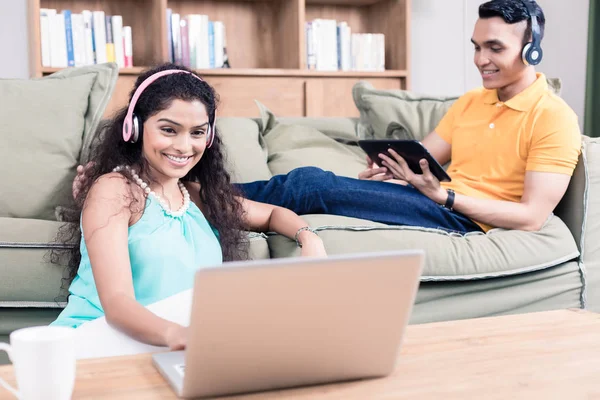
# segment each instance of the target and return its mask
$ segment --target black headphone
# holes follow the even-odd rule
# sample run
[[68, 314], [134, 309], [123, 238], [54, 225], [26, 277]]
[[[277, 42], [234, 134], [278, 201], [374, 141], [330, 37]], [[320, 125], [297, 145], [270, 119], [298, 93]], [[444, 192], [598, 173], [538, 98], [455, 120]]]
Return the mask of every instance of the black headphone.
[[540, 44], [541, 38], [541, 34], [536, 15], [536, 10], [533, 5], [529, 0], [521, 0], [527, 9], [531, 21], [532, 41], [524, 45], [522, 52], [522, 59], [524, 64], [528, 66], [533, 66], [537, 65], [541, 62], [543, 55], [543, 51]]

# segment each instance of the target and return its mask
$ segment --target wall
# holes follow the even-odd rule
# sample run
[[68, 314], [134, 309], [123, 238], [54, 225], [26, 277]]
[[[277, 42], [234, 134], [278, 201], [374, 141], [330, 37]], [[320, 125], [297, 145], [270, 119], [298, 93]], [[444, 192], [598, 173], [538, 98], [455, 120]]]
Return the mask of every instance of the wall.
[[0, 62], [0, 78], [29, 78], [28, 50], [27, 7], [27, 0], [0, 0], [0, 52], [2, 55], [2, 62]]
[[[411, 36], [412, 54], [411, 64], [412, 72], [412, 90], [417, 92], [440, 95], [456, 95], [482, 85], [479, 74], [473, 63], [473, 48], [470, 39], [477, 16], [477, 9], [482, 0], [412, 0], [413, 15]], [[562, 96], [578, 115], [582, 128], [585, 108], [585, 86], [589, 0], [537, 0], [545, 13], [547, 21], [547, 28], [542, 46], [544, 50], [544, 60], [536, 69], [552, 77], [560, 77], [563, 82]]]

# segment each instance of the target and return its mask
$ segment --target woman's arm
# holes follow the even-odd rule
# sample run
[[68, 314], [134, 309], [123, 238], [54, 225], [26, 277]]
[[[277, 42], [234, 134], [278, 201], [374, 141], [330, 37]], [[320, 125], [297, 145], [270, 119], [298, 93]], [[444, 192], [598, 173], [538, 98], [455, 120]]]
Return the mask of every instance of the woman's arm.
[[157, 316], [136, 301], [134, 291], [128, 248], [128, 229], [132, 216], [131, 205], [144, 204], [141, 193], [135, 194], [129, 189], [125, 178], [118, 173], [111, 173], [100, 178], [92, 187], [88, 195], [83, 209], [82, 222], [83, 232], [100, 301], [105, 313], [107, 322], [135, 339], [151, 345], [168, 346], [173, 350], [185, 348], [185, 328]]
[[[308, 227], [308, 223], [292, 211], [284, 208], [245, 199], [240, 199], [243, 208], [245, 213], [247, 226], [251, 229], [257, 231], [265, 232], [269, 231], [278, 233], [294, 240], [298, 231], [304, 227]], [[322, 241], [320, 237], [314, 233], [308, 230], [303, 230], [298, 235], [298, 240], [302, 247], [302, 256], [326, 256], [326, 252]]]

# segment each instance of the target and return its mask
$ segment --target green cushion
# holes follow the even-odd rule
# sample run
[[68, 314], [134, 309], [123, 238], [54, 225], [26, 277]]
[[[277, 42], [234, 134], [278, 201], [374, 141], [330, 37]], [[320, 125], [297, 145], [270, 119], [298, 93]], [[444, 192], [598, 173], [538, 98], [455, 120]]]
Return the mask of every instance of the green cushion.
[[355, 103], [360, 113], [360, 120], [357, 127], [359, 137], [367, 139], [413, 139], [420, 140], [434, 129], [453, 103], [459, 97], [446, 97], [426, 96], [403, 90], [377, 90], [369, 83], [365, 81], [359, 81], [354, 86], [352, 92]]
[[217, 129], [223, 141], [225, 149], [225, 165], [226, 169], [231, 175], [233, 182], [242, 183], [260, 180], [269, 180], [272, 176], [267, 165], [267, 159], [268, 155], [266, 146], [259, 131], [259, 126], [257, 122], [249, 118], [222, 117], [217, 119]]
[[[360, 119], [357, 125], [357, 133], [359, 137], [367, 139], [410, 139], [421, 140], [428, 134], [433, 131], [451, 106], [459, 96], [437, 96], [425, 95], [403, 90], [383, 90], [375, 89], [369, 82], [359, 81], [354, 86], [352, 92], [355, 103], [360, 113]], [[547, 78], [549, 89], [560, 96], [562, 82], [559, 78]]]
[[[526, 273], [552, 267], [578, 258], [579, 252], [570, 231], [558, 217], [551, 218], [542, 229], [536, 232], [529, 232], [514, 230], [494, 229], [487, 233], [473, 233], [465, 235], [450, 234], [441, 230], [402, 226], [390, 226], [360, 219], [328, 215], [308, 215], [303, 217], [311, 227], [316, 229], [323, 240], [329, 255], [412, 249], [422, 249], [427, 253], [422, 277], [422, 281], [450, 281], [486, 279]], [[269, 244], [272, 258], [300, 256], [299, 249], [294, 241], [280, 235], [269, 236]]]
[[50, 248], [54, 245], [58, 230], [64, 224], [60, 222], [30, 219], [0, 218], [0, 282], [0, 307], [17, 306], [58, 307], [57, 301], [67, 293], [61, 291], [62, 284], [61, 280], [65, 271], [64, 266], [50, 263]]
[[290, 125], [300, 125], [313, 128], [323, 133], [329, 137], [344, 142], [356, 142], [359, 138], [356, 133], [357, 118], [347, 117], [280, 117], [277, 122]]
[[0, 168], [2, 175], [0, 194], [0, 217], [35, 218], [49, 220], [55, 220], [54, 207], [71, 203], [71, 185], [77, 165], [87, 160], [91, 140], [107, 105], [117, 80], [118, 70], [116, 64], [110, 63], [79, 68], [68, 68], [44, 78], [25, 80], [0, 80], [0, 148]]
[[[355, 177], [366, 168], [366, 154], [357, 146], [340, 143], [333, 138], [315, 128], [309, 124], [288, 124], [282, 123], [265, 107], [259, 104], [261, 112], [261, 120], [262, 134], [269, 152], [268, 163], [269, 168], [273, 175], [285, 174], [296, 168], [308, 166], [314, 166], [334, 173], [341, 176]], [[315, 126], [318, 121], [314, 121]]]

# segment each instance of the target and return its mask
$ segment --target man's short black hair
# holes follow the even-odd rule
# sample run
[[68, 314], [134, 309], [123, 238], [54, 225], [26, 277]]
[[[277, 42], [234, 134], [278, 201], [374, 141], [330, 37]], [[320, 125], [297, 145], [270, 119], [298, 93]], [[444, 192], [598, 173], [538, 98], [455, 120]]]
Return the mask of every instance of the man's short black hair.
[[[527, 7], [523, 4], [522, 0], [491, 0], [479, 6], [479, 18], [485, 19], [489, 18], [498, 17], [502, 18], [507, 24], [512, 24], [527, 20], [527, 26], [522, 43], [525, 44], [531, 40], [532, 30], [531, 21]], [[542, 9], [535, 0], [525, 0], [531, 3], [532, 7], [535, 11], [534, 15], [536, 16], [540, 30], [540, 42], [544, 36], [545, 20], [545, 16]]]

